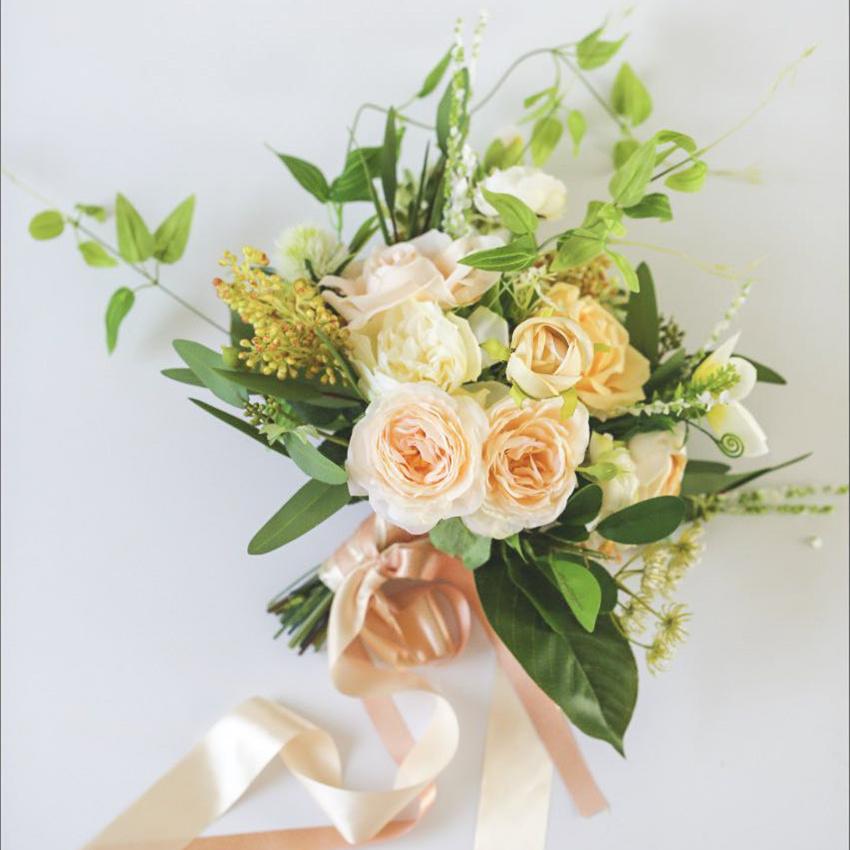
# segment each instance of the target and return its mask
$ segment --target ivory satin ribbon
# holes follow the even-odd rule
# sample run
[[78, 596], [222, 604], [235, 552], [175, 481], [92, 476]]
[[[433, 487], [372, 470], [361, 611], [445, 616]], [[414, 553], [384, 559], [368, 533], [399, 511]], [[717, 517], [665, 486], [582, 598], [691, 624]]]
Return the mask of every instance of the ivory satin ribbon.
[[[83, 849], [90, 850], [323, 850], [390, 839], [412, 829], [435, 800], [435, 780], [455, 754], [459, 735], [457, 719], [448, 701], [410, 667], [455, 657], [467, 643], [473, 613], [480, 619], [496, 650], [498, 662], [486, 744], [474, 850], [544, 850], [552, 766], [558, 770], [580, 813], [587, 816], [607, 806], [587, 768], [561, 710], [532, 681], [492, 631], [481, 608], [471, 573], [455, 560], [434, 549], [425, 537], [414, 537], [372, 515], [322, 568], [320, 577], [335, 591], [327, 633], [331, 679], [341, 692], [361, 698], [387, 750], [399, 765], [391, 788], [365, 792], [344, 787], [339, 753], [329, 734], [283, 706], [260, 697], [251, 698], [216, 723], [200, 743]], [[198, 838], [202, 832], [236, 802], [277, 755], [327, 813], [334, 826]], [[435, 705], [426, 730], [415, 741], [390, 695], [405, 691], [430, 692]], [[409, 817], [395, 819], [409, 804], [416, 804]]]

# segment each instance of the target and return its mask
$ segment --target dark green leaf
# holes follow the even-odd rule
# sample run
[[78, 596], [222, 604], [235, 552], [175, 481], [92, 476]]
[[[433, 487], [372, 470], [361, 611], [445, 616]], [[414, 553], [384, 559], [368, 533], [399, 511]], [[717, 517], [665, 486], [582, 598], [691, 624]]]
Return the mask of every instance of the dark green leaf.
[[150, 257], [154, 250], [154, 239], [140, 215], [124, 195], [119, 193], [116, 198], [115, 210], [116, 214], [116, 228], [119, 253], [127, 261], [133, 263], [142, 262]]
[[288, 453], [283, 446], [277, 443], [270, 444], [265, 436], [254, 427], [244, 420], [228, 412], [221, 410], [198, 399], [190, 398], [191, 402], [217, 419], [229, 425], [248, 437], [279, 454], [288, 457]]
[[436, 89], [443, 77], [450, 63], [452, 50], [450, 48], [428, 74], [425, 79], [422, 86], [416, 96], [418, 98], [425, 98]]
[[398, 138], [396, 129], [395, 110], [391, 107], [388, 112], [386, 120], [383, 146], [381, 156], [381, 178], [385, 201], [391, 217], [395, 222], [395, 199], [397, 186]]
[[118, 332], [122, 322], [134, 304], [135, 296], [131, 289], [123, 287], [116, 290], [112, 295], [108, 303], [105, 316], [107, 346], [109, 353], [113, 352], [117, 343]]
[[680, 348], [675, 351], [663, 362], [659, 365], [651, 375], [649, 380], [644, 386], [644, 392], [649, 396], [653, 392], [661, 388], [665, 385], [676, 380], [686, 365], [686, 354], [684, 350]]
[[65, 223], [61, 212], [54, 210], [50, 210], [39, 213], [30, 220], [28, 228], [30, 235], [37, 240], [47, 240], [58, 237], [64, 230]]
[[463, 561], [465, 566], [470, 569], [475, 569], [487, 562], [490, 556], [492, 542], [490, 538], [475, 534], [466, 527], [460, 518], [444, 519], [431, 529], [429, 536], [431, 543], [438, 549]]
[[587, 561], [587, 567], [596, 579], [601, 589], [601, 599], [599, 613], [602, 614], [610, 613], [616, 607], [618, 599], [618, 589], [615, 581], [611, 574], [605, 567], [594, 561]]
[[533, 264], [537, 256], [537, 248], [534, 238], [529, 235], [524, 235], [506, 245], [476, 252], [459, 260], [461, 264], [485, 270], [502, 271], [518, 271], [528, 267]]
[[[573, 723], [588, 735], [610, 742], [619, 752], [623, 753], [623, 736], [631, 718], [637, 695], [637, 668], [629, 645], [608, 616], [601, 617], [593, 634], [585, 632], [563, 604], [564, 619], [560, 634], [550, 627], [520, 588], [512, 581], [504, 564], [492, 561], [475, 574], [477, 588], [487, 617], [497, 634], [535, 682], [562, 708]], [[522, 576], [523, 588], [532, 580], [540, 588], [536, 595], [549, 601], [555, 596], [547, 579], [536, 568], [519, 564], [516, 569]]]
[[538, 167], [544, 164], [554, 151], [563, 133], [563, 125], [560, 120], [550, 116], [542, 118], [536, 122], [532, 131], [530, 142], [530, 151], [533, 164]]
[[306, 381], [291, 379], [281, 380], [272, 375], [265, 375], [242, 370], [228, 370], [217, 366], [216, 371], [220, 377], [233, 385], [245, 388], [254, 394], [260, 394], [295, 402], [305, 402], [319, 407], [332, 408], [348, 408], [358, 406], [358, 401], [340, 393], [322, 392], [316, 385]]
[[765, 475], [782, 469], [806, 459], [812, 453], [807, 453], [780, 464], [743, 473], [729, 475], [719, 472], [691, 468], [691, 463], [687, 465], [682, 485], [682, 496], [707, 495], [731, 491], [751, 482]]
[[629, 217], [637, 219], [644, 218], [657, 218], [662, 221], [668, 221], [672, 220], [672, 210], [668, 196], [662, 193], [652, 193], [644, 196], [641, 201], [634, 205], [626, 208], [622, 211]]
[[566, 525], [586, 525], [595, 519], [601, 508], [603, 493], [601, 487], [595, 484], [591, 484], [580, 488], [571, 496], [564, 511], [558, 519], [559, 524]]
[[322, 454], [317, 448], [296, 433], [291, 432], [284, 435], [284, 444], [289, 455], [299, 468], [313, 479], [329, 484], [343, 484], [347, 479], [347, 474], [345, 470]]
[[195, 196], [191, 195], [178, 205], [159, 226], [154, 234], [154, 256], [162, 262], [168, 264], [176, 263], [182, 256], [188, 241], [194, 212]]
[[334, 202], [343, 203], [359, 201], [370, 201], [372, 197], [370, 189], [372, 180], [377, 177], [380, 170], [381, 147], [364, 147], [351, 150], [347, 155], [345, 164], [342, 174], [334, 180], [329, 190], [329, 199]]
[[207, 388], [223, 401], [237, 407], [242, 407], [247, 399], [247, 394], [245, 390], [222, 377], [218, 372], [223, 366], [223, 360], [220, 354], [196, 342], [187, 340], [174, 340], [173, 345], [176, 352], [202, 383]]
[[652, 368], [656, 365], [658, 357], [659, 333], [659, 320], [654, 283], [650, 270], [644, 262], [637, 267], [639, 290], [631, 293], [628, 301], [625, 325], [629, 335], [629, 342], [650, 361]]
[[91, 240], [79, 243], [78, 248], [86, 264], [93, 267], [111, 268], [117, 266], [118, 262], [97, 242]]
[[521, 199], [509, 194], [492, 192], [482, 187], [481, 191], [484, 198], [491, 206], [495, 208], [504, 226], [513, 233], [519, 235], [536, 233], [538, 225], [538, 219], [536, 215]]
[[576, 59], [579, 66], [582, 70], [592, 70], [606, 64], [618, 51], [626, 39], [626, 36], [616, 41], [606, 41], [601, 39], [604, 28], [600, 27], [581, 40], [576, 46]]
[[655, 142], [654, 138], [639, 145], [624, 163], [614, 174], [609, 184], [610, 194], [619, 205], [625, 208], [631, 207], [639, 203], [643, 198], [654, 168], [655, 152]]
[[607, 539], [621, 544], [636, 545], [654, 542], [670, 536], [681, 523], [685, 515], [685, 503], [681, 498], [673, 496], [661, 496], [640, 502], [608, 516], [597, 526], [596, 531]]
[[331, 516], [348, 503], [350, 495], [346, 484], [331, 485], [315, 480], [311, 480], [296, 492], [284, 506], [270, 518], [254, 536], [248, 546], [249, 554], [262, 554], [272, 551], [301, 536]]
[[239, 348], [241, 341], [246, 339], [251, 340], [254, 336], [254, 329], [252, 325], [242, 320], [241, 316], [236, 311], [230, 310], [230, 338], [232, 346]]
[[357, 254], [361, 249], [372, 237], [378, 229], [377, 218], [373, 215], [366, 219], [359, 227], [349, 244], [349, 250], [351, 254]]
[[616, 113], [624, 117], [634, 126], [641, 124], [648, 118], [652, 110], [652, 100], [646, 88], [628, 63], [623, 63], [614, 81], [611, 94], [611, 104]]
[[166, 377], [177, 382], [194, 386], [203, 387], [203, 383], [199, 380], [192, 370], [187, 368], [178, 367], [176, 368], [170, 368], [161, 370], [161, 374]]
[[323, 203], [329, 201], [329, 187], [326, 179], [318, 167], [302, 159], [289, 155], [278, 153], [277, 155], [286, 166], [292, 175], [303, 188]]
[[556, 583], [574, 616], [586, 631], [592, 632], [595, 627], [601, 604], [601, 590], [597, 579], [585, 566], [562, 557], [552, 557], [550, 563]]
[[787, 380], [777, 372], [770, 368], [748, 357], [737, 354], [735, 355], [749, 362], [755, 367], [756, 371], [757, 381], [772, 384], [783, 385], [787, 384]]

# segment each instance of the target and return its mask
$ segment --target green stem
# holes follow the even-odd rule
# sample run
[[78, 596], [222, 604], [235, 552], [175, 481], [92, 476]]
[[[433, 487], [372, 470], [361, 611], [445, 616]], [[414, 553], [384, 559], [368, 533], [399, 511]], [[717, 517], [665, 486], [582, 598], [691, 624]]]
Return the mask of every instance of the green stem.
[[626, 122], [617, 115], [608, 103], [589, 81], [577, 66], [563, 53], [561, 51], [557, 54], [560, 59], [593, 97], [609, 117], [615, 122], [622, 133], [632, 139], [632, 134], [631, 129]]
[[478, 101], [474, 106], [470, 108], [469, 114], [472, 115], [484, 107], [496, 94], [502, 86], [516, 69], [527, 60], [537, 55], [550, 54], [555, 55], [562, 47], [554, 47], [538, 48], [530, 51], [517, 58], [505, 71], [491, 90]]
[[619, 589], [631, 596], [636, 602], [645, 608], [657, 618], [661, 621], [663, 619], [662, 615], [653, 608], [641, 598], [639, 594], [635, 593], [631, 588], [621, 582], [616, 581], [616, 576], [615, 578], [615, 583]]

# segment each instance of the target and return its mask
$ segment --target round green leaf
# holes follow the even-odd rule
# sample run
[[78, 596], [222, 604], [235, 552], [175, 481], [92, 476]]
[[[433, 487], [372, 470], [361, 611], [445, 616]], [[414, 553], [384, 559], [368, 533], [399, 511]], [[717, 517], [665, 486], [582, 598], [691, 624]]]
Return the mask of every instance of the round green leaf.
[[64, 219], [61, 213], [55, 210], [51, 210], [42, 212], [33, 217], [30, 222], [28, 227], [30, 235], [37, 240], [46, 240], [58, 237], [64, 231]]

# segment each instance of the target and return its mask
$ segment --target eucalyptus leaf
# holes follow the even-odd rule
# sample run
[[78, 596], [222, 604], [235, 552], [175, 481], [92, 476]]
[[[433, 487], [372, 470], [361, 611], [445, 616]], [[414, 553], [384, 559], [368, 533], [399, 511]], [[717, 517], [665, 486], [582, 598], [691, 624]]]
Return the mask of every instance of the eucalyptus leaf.
[[61, 235], [64, 230], [65, 224], [64, 218], [61, 212], [54, 210], [49, 210], [37, 214], [30, 221], [28, 227], [29, 233], [33, 238], [41, 241], [55, 238]]
[[135, 301], [135, 294], [131, 289], [123, 287], [116, 290], [112, 295], [108, 303], [105, 316], [106, 335], [107, 347], [109, 353], [113, 352], [117, 344], [118, 332], [122, 322], [133, 306]]
[[97, 242], [91, 240], [80, 242], [77, 247], [87, 265], [94, 267], [107, 268], [111, 268], [117, 266], [118, 262]]
[[317, 166], [305, 160], [287, 154], [277, 153], [278, 158], [282, 161], [299, 184], [322, 203], [329, 201], [329, 187], [327, 181], [322, 172]]
[[615, 112], [624, 117], [634, 126], [638, 126], [648, 118], [652, 111], [652, 100], [646, 88], [628, 63], [623, 63], [615, 79], [611, 93], [611, 104]]
[[652, 368], [657, 364], [659, 344], [659, 318], [654, 283], [650, 270], [644, 262], [637, 267], [639, 290], [630, 294], [626, 313], [625, 326], [629, 336], [629, 343], [648, 359]]
[[324, 455], [314, 446], [295, 432], [291, 432], [284, 435], [283, 441], [289, 455], [298, 467], [313, 479], [329, 484], [342, 484], [348, 479], [345, 469], [333, 462]]
[[[637, 668], [629, 643], [619, 632], [609, 616], [600, 618], [593, 634], [586, 632], [563, 604], [564, 617], [559, 633], [549, 626], [526, 595], [511, 579], [506, 565], [493, 560], [475, 573], [476, 585], [487, 617], [497, 634], [535, 682], [558, 704], [576, 726], [587, 734], [609, 742], [622, 754], [623, 736], [631, 718], [637, 695]], [[554, 595], [548, 581], [539, 571], [520, 563], [516, 569], [524, 580], [537, 582], [543, 599], [550, 600]]]
[[119, 193], [116, 198], [115, 210], [116, 216], [116, 229], [119, 253], [128, 262], [135, 263], [142, 262], [150, 257], [154, 250], [154, 238], [148, 229], [141, 216], [125, 196]]
[[461, 560], [468, 569], [476, 569], [488, 561], [490, 557], [492, 542], [490, 538], [476, 534], [468, 529], [459, 517], [441, 520], [429, 533], [430, 542], [438, 549]]
[[173, 341], [173, 347], [181, 358], [203, 384], [208, 389], [224, 402], [242, 408], [248, 397], [247, 392], [241, 387], [229, 381], [217, 372], [223, 367], [223, 360], [220, 354], [194, 341], [177, 339]]
[[200, 387], [204, 386], [191, 369], [180, 367], [170, 368], [161, 370], [161, 374], [166, 377], [177, 382], [189, 385]]
[[254, 536], [248, 546], [248, 553], [255, 555], [270, 552], [301, 536], [331, 516], [347, 504], [350, 498], [347, 484], [334, 485], [315, 480], [311, 480], [297, 491], [263, 526]]
[[154, 256], [163, 263], [170, 264], [177, 262], [183, 255], [188, 241], [194, 212], [195, 196], [191, 195], [180, 203], [158, 227], [154, 234]]
[[308, 381], [292, 379], [282, 380], [273, 375], [265, 375], [243, 370], [224, 369], [219, 365], [215, 370], [221, 378], [234, 385], [245, 388], [252, 393], [270, 396], [292, 402], [305, 402], [319, 407], [332, 408], [346, 408], [357, 407], [360, 403], [355, 399], [341, 393], [324, 392]]
[[685, 503], [681, 498], [674, 496], [661, 496], [642, 501], [608, 516], [599, 523], [595, 530], [603, 537], [614, 542], [629, 545], [638, 545], [650, 543], [669, 537], [681, 523], [685, 516]]

